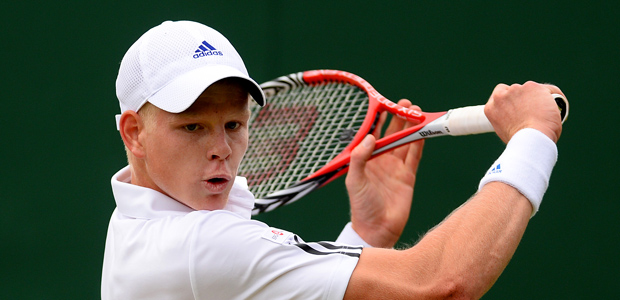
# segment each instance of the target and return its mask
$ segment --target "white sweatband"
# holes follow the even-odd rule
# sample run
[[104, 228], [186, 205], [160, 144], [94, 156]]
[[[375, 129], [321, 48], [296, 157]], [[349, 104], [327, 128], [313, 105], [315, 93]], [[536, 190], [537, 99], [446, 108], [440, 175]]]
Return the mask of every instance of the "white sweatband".
[[548, 136], [537, 130], [530, 128], [526, 128], [517, 132], [508, 143], [505, 150], [495, 162], [480, 182], [478, 191], [486, 184], [493, 181], [497, 181], [505, 183], [515, 188], [531, 202], [533, 208], [532, 213], [532, 217], [536, 214], [542, 201], [543, 196], [548, 186], [552, 170], [557, 160], [557, 146]]
[[355, 231], [352, 227], [352, 223], [350, 222], [346, 224], [346, 225], [340, 234], [335, 242], [340, 243], [346, 244], [354, 246], [360, 245], [361, 246], [370, 248], [372, 246], [365, 242]]

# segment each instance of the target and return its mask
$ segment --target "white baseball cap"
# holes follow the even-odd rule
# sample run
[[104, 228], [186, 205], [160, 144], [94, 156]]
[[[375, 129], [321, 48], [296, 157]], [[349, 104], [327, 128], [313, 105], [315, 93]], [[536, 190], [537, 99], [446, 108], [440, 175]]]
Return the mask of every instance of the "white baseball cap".
[[[128, 110], [138, 111], [147, 101], [161, 109], [173, 113], [178, 113], [185, 110], [212, 84], [224, 78], [241, 78], [247, 81], [248, 92], [259, 105], [264, 105], [265, 97], [261, 88], [254, 80], [250, 78], [242, 59], [230, 42], [220, 33], [213, 29], [197, 22], [187, 21], [166, 21], [143, 34], [129, 49], [122, 59], [116, 83], [116, 93], [120, 103], [121, 114]], [[117, 129], [120, 115], [116, 115]]]

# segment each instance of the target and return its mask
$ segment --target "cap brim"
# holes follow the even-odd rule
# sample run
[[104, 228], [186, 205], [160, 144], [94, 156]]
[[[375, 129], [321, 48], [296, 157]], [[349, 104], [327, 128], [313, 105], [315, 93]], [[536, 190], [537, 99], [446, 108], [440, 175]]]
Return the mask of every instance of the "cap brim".
[[247, 86], [249, 93], [258, 104], [263, 106], [265, 101], [265, 97], [263, 92], [259, 85], [247, 75], [237, 69], [223, 65], [208, 65], [201, 68], [195, 69], [179, 76], [149, 97], [147, 101], [161, 109], [173, 113], [178, 113], [184, 111], [191, 106], [196, 99], [212, 84], [222, 79], [234, 77], [243, 79], [250, 83]]

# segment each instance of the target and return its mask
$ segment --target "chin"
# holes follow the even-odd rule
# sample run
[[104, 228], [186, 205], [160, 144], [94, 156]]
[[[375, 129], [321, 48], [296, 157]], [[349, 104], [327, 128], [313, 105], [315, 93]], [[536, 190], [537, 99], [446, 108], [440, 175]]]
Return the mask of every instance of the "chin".
[[201, 210], [219, 210], [224, 209], [228, 201], [228, 197], [229, 193], [227, 192], [225, 193], [208, 196], [197, 203], [197, 207], [193, 207], [194, 209]]

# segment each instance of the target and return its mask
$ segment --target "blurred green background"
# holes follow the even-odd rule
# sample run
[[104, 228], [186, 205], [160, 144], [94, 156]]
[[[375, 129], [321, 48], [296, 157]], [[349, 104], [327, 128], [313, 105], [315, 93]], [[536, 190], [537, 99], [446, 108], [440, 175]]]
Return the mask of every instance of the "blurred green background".
[[[120, 60], [127, 49], [142, 33], [165, 20], [193, 19], [218, 29], [231, 40], [246, 62], [251, 75], [259, 82], [306, 69], [330, 68], [346, 70], [362, 76], [390, 99], [408, 98], [429, 112], [485, 102], [496, 83], [550, 82], [562, 87], [572, 106], [559, 146], [559, 158], [540, 212], [532, 221], [511, 263], [484, 299], [609, 299], [617, 296], [618, 242], [618, 169], [617, 96], [620, 36], [619, 1], [474, 1], [174, 1], [73, 1], [6, 1], [0, 4], [1, 71], [2, 185], [0, 217], [0, 299], [99, 299], [100, 273], [108, 219], [115, 206], [109, 182], [111, 176], [126, 163], [122, 145], [113, 118], [119, 110], [114, 84]], [[411, 219], [401, 240], [401, 245], [411, 244], [476, 191], [478, 181], [504, 147], [495, 135], [486, 135], [428, 140], [422, 160]], [[271, 225], [294, 231], [307, 240], [334, 240], [349, 217], [343, 179], [295, 204], [259, 217]]]

